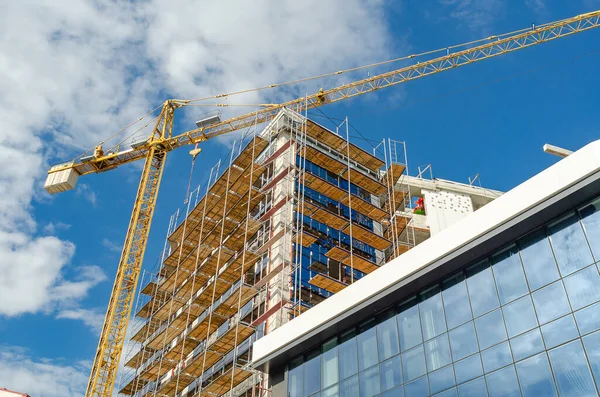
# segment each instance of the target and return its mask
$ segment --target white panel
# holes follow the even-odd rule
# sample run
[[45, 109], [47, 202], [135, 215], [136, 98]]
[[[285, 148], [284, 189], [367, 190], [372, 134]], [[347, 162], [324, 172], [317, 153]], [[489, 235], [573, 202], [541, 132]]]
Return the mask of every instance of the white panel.
[[572, 185], [592, 174], [600, 171], [600, 139], [588, 145], [501, 196], [492, 202], [400, 256], [389, 262], [390, 266], [385, 265], [297, 317], [254, 343], [253, 358], [254, 363], [262, 361], [269, 355], [283, 348], [290, 343], [326, 323], [333, 322], [340, 313], [344, 313], [382, 291], [387, 289], [405, 278], [467, 244], [474, 239], [496, 228], [536, 205], [545, 201]]
[[467, 195], [442, 190], [432, 191], [423, 189], [422, 192], [424, 197], [425, 211], [427, 218], [427, 223], [433, 236], [435, 234], [444, 229], [473, 212], [473, 207], [471, 198]]

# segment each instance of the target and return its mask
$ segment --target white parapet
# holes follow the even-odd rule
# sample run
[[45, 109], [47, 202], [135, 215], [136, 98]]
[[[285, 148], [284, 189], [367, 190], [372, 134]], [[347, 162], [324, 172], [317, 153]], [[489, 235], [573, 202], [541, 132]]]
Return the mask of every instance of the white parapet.
[[78, 171], [73, 168], [68, 168], [60, 171], [52, 172], [51, 173], [52, 169], [59, 167], [63, 167], [67, 164], [61, 164], [51, 168], [45, 183], [44, 187], [49, 193], [53, 194], [70, 190], [74, 189], [76, 185], [79, 175]]

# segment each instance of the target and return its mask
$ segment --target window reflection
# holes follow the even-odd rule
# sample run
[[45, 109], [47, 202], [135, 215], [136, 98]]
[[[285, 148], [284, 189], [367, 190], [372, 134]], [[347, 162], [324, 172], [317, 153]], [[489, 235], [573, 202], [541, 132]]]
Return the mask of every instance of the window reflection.
[[340, 395], [344, 397], [359, 397], [358, 374], [352, 377], [345, 380], [340, 383]]
[[395, 314], [394, 312], [388, 312], [380, 321], [377, 327], [379, 354], [380, 360], [384, 360], [399, 353], [399, 347], [397, 325]]
[[507, 338], [506, 332], [502, 316], [501, 310], [498, 309], [475, 320], [476, 329], [477, 331], [477, 338], [481, 349], [486, 349], [486, 348], [502, 341]]
[[596, 261], [600, 261], [600, 199], [583, 208], [579, 211], [582, 219], [582, 224], [589, 244]]
[[501, 303], [505, 304], [514, 300], [528, 293], [528, 289], [520, 258], [515, 246], [491, 258], [492, 260], [492, 267]]
[[542, 353], [522, 361], [516, 364], [516, 370], [520, 383], [523, 397], [557, 396], [557, 392], [555, 386], [548, 359], [545, 353]]
[[325, 388], [330, 386], [338, 382], [338, 367], [337, 344], [337, 338], [333, 338], [327, 342], [325, 342], [323, 346], [322, 361], [322, 387]]
[[600, 276], [596, 267], [597, 266], [589, 266], [589, 267], [569, 276], [564, 279], [564, 284], [573, 309], [576, 310], [596, 301], [600, 300]]
[[448, 340], [448, 336], [449, 335], [445, 334], [429, 341], [424, 344], [427, 367], [428, 371], [433, 371], [446, 365], [451, 363], [450, 350]]
[[508, 341], [506, 341], [481, 352], [482, 360], [485, 372], [488, 373], [507, 365], [512, 362], [512, 357], [511, 352]]
[[402, 351], [409, 349], [421, 343], [422, 343], [422, 336], [419, 315], [418, 308], [414, 302], [402, 306], [398, 315], [397, 314], [398, 325], [400, 332], [400, 343]]
[[511, 349], [513, 353], [514, 360], [517, 361], [531, 356], [544, 350], [544, 345], [540, 331], [537, 327], [536, 329], [521, 335], [510, 340]]
[[339, 349], [339, 359], [340, 379], [344, 379], [358, 372], [356, 339], [354, 330], [351, 330], [341, 335]]
[[553, 369], [560, 396], [574, 397], [597, 396], [596, 390], [593, 382], [590, 370], [586, 360], [580, 340], [577, 340], [549, 351], [550, 362]]
[[316, 348], [313, 352], [308, 353], [304, 365], [304, 396], [310, 396], [314, 393], [320, 390], [320, 380], [321, 376], [320, 361], [320, 350]]
[[598, 329], [600, 329], [600, 302], [595, 304], [587, 307], [576, 312], [575, 311], [575, 316], [577, 324], [582, 335], [589, 333]]
[[595, 381], [597, 386], [600, 385], [600, 332], [596, 332], [583, 338], [583, 342], [587, 355], [592, 371]]
[[520, 253], [527, 278], [529, 286], [532, 291], [544, 286], [556, 280], [560, 277], [549, 241], [546, 235], [546, 231], [542, 229], [518, 241], [520, 249]]
[[534, 304], [540, 324], [544, 324], [570, 312], [571, 310], [563, 285], [561, 281], [558, 281], [533, 293], [532, 296]]
[[459, 386], [458, 388], [459, 396], [462, 397], [481, 397], [488, 396], [487, 390], [484, 378], [482, 377]]
[[438, 288], [435, 288], [422, 294], [421, 297], [422, 301], [419, 306], [420, 310], [420, 314], [423, 336], [424, 340], [428, 340], [446, 331], [446, 325], [442, 302], [441, 294]]
[[370, 322], [359, 328], [359, 333], [357, 337], [358, 355], [359, 370], [361, 371], [378, 363], [378, 349], [375, 325], [375, 321], [370, 321]]
[[302, 357], [294, 360], [290, 363], [290, 369], [288, 375], [288, 397], [303, 397], [303, 374]]
[[462, 274], [447, 281], [443, 285], [443, 290], [442, 294], [448, 329], [451, 329], [472, 319], [471, 307], [468, 295], [466, 283]]
[[418, 377], [426, 373], [426, 367], [423, 347], [422, 345], [417, 347], [402, 354], [403, 373], [404, 375], [405, 381], [409, 381]]
[[380, 386], [379, 369], [377, 366], [360, 373], [359, 376], [360, 387], [359, 388], [360, 393], [360, 397], [372, 397], [378, 395], [380, 392]]
[[454, 364], [455, 371], [457, 384], [461, 384], [477, 377], [483, 375], [483, 371], [481, 359], [480, 354], [476, 354]]
[[496, 291], [495, 283], [493, 277], [491, 269], [489, 267], [489, 262], [485, 261], [467, 270], [467, 282], [471, 304], [474, 316], [479, 316], [499, 306], [499, 303]]
[[545, 325], [541, 327], [541, 330], [546, 347], [547, 350], [567, 341], [571, 340], [579, 336], [579, 334], [574, 319], [572, 315], [568, 315]]
[[486, 379], [488, 387], [489, 397], [517, 397], [521, 396], [514, 366], [511, 365], [490, 374], [486, 375]]
[[479, 350], [473, 322], [469, 322], [449, 332], [449, 336], [452, 353], [454, 360], [459, 360], [478, 351]]
[[416, 397], [425, 397], [429, 396], [428, 384], [428, 380], [426, 376], [423, 377], [406, 384], [405, 387], [405, 392], [407, 396]]
[[549, 232], [550, 238], [559, 267], [561, 274], [564, 277], [594, 262], [593, 261], [591, 254], [580, 223], [576, 214], [573, 214], [554, 225], [549, 228]]
[[402, 366], [400, 356], [398, 355], [380, 364], [381, 389], [384, 391], [391, 389], [402, 384], [403, 383], [402, 374]]
[[516, 336], [537, 326], [537, 319], [530, 296], [526, 296], [503, 307], [502, 310], [509, 337]]
[[433, 394], [440, 392], [449, 388], [455, 385], [454, 371], [451, 365], [450, 365], [429, 374], [429, 381], [430, 393]]

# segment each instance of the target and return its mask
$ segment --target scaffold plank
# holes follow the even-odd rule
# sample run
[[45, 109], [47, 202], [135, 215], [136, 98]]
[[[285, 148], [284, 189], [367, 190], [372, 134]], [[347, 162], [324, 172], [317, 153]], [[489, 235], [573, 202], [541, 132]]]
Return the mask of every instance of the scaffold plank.
[[310, 146], [308, 146], [300, 150], [300, 155], [304, 156], [308, 160], [331, 172], [336, 175], [340, 175], [343, 171], [347, 169], [347, 165], [316, 149]]
[[325, 290], [335, 294], [345, 288], [347, 285], [341, 282], [323, 274], [319, 274], [309, 279], [309, 283], [317, 287]]
[[393, 195], [393, 200], [388, 196], [382, 208], [389, 214], [394, 214], [401, 206], [404, 210], [404, 200], [408, 193], [404, 191], [398, 190], [394, 190]]
[[344, 265], [349, 267], [352, 265], [353, 268], [363, 273], [368, 274], [374, 271], [379, 267], [373, 262], [355, 253], [351, 256], [350, 252], [341, 247], [337, 246], [328, 251], [325, 255], [342, 263]]
[[353, 223], [352, 228], [352, 233], [350, 233], [350, 224], [342, 230], [344, 234], [345, 233], [379, 250], [383, 250], [391, 245], [391, 241], [390, 241], [359, 225]]
[[230, 390], [233, 385], [234, 388], [247, 379], [252, 375], [252, 372], [238, 367], [232, 367], [217, 377], [204, 388], [202, 390], [200, 394], [201, 397], [216, 397], [221, 396], [225, 393]]
[[292, 241], [296, 244], [300, 244], [305, 247], [310, 247], [313, 243], [317, 241], [318, 237], [317, 237], [310, 233], [305, 231], [300, 231], [294, 235], [294, 237]]
[[326, 225], [334, 229], [339, 230], [343, 229], [345, 226], [349, 224], [348, 220], [337, 215], [330, 211], [326, 210], [319, 206], [315, 204], [306, 201], [297, 209], [300, 211], [306, 216]]
[[348, 178], [348, 169], [347, 168], [342, 172], [341, 176], [347, 179], [349, 179], [352, 184], [359, 186], [363, 189], [369, 192], [378, 196], [386, 192], [387, 189], [385, 185], [374, 179], [365, 175], [362, 173], [350, 167], [350, 175]]
[[[209, 346], [209, 350], [225, 355], [233, 349], [237, 340], [237, 344], [239, 344], [244, 341], [255, 332], [255, 328], [249, 324], [239, 321], [237, 324], [233, 323], [230, 324], [230, 328], [221, 335], [217, 336], [217, 339]], [[237, 339], [236, 338], [236, 332], [237, 334]]]
[[405, 165], [397, 163], [392, 163], [387, 169], [380, 180], [384, 184], [388, 187], [395, 187], [398, 182], [402, 176], [406, 168]]
[[228, 317], [232, 316], [236, 313], [251, 299], [258, 293], [258, 290], [252, 286], [247, 284], [240, 284], [237, 289], [236, 287], [232, 292], [215, 310], [215, 312], [223, 316]]
[[142, 294], [150, 296], [154, 295], [156, 290], [157, 290], [157, 286], [156, 282], [150, 281], [152, 282], [147, 283], [141, 291]]
[[405, 230], [410, 221], [410, 217], [401, 215], [394, 215], [384, 234], [388, 240], [393, 240], [399, 237], [401, 233]]

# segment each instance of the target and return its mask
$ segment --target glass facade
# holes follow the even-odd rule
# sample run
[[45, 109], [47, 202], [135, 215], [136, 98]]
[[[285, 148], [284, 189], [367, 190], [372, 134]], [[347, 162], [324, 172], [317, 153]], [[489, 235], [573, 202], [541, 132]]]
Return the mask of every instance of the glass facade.
[[597, 396], [600, 387], [600, 199], [515, 241], [512, 245], [503, 249], [426, 289], [371, 319], [331, 339], [318, 348], [293, 360], [288, 366], [288, 397], [351, 397], [490, 396], [494, 397], [527, 396]]

